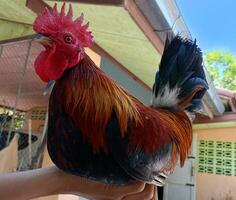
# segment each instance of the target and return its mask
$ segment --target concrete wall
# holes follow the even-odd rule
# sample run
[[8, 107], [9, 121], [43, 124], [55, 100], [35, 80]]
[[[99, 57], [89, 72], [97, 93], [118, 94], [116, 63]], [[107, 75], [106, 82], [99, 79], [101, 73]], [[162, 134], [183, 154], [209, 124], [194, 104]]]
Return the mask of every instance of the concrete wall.
[[232, 176], [224, 176], [208, 174], [201, 173], [197, 173], [197, 181], [196, 179], [197, 185], [197, 190], [196, 192], [197, 196], [196, 200], [235, 200], [236, 198], [236, 177]]
[[[196, 185], [197, 183], [196, 190], [197, 200], [235, 200], [236, 198], [236, 177], [234, 176], [228, 176], [218, 175], [203, 173], [197, 173], [196, 176]], [[236, 142], [236, 127], [233, 127], [229, 128], [215, 128], [211, 129], [195, 130], [195, 132], [197, 135], [197, 139], [200, 140], [226, 141], [232, 142]]]

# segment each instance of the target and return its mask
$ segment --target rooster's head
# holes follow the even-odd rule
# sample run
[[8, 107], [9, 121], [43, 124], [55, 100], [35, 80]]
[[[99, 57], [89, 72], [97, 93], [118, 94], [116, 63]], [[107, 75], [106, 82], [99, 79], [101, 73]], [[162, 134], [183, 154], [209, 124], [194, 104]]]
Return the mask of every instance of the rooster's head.
[[36, 72], [40, 77], [43, 81], [47, 82], [50, 80], [56, 80], [60, 78], [65, 70], [74, 66], [80, 62], [83, 58], [84, 52], [84, 47], [90, 47], [92, 44], [92, 34], [88, 30], [89, 23], [83, 25], [83, 14], [78, 18], [74, 20], [72, 19], [73, 13], [71, 5], [67, 14], [65, 14], [65, 2], [62, 6], [60, 13], [58, 12], [56, 3], [51, 10], [46, 7], [37, 17], [33, 25], [34, 30], [42, 37], [36, 41], [40, 42], [46, 49], [40, 53], [35, 62], [35, 68]]

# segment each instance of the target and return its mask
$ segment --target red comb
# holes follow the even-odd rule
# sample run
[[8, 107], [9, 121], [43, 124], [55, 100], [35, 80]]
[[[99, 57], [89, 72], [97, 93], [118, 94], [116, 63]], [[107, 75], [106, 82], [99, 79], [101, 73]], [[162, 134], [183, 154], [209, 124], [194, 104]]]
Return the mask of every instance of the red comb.
[[84, 47], [89, 47], [92, 45], [93, 41], [92, 39], [93, 37], [90, 31], [88, 31], [89, 23], [82, 25], [84, 20], [83, 14], [79, 17], [73, 21], [73, 12], [71, 4], [70, 3], [69, 9], [67, 14], [65, 14], [65, 2], [64, 2], [61, 9], [60, 14], [57, 9], [57, 4], [55, 3], [54, 7], [50, 11], [46, 6], [44, 9], [37, 17], [34, 22], [33, 27], [33, 28], [37, 33], [49, 36], [52, 36], [58, 32], [66, 30], [71, 32], [76, 36], [77, 36], [81, 43]]

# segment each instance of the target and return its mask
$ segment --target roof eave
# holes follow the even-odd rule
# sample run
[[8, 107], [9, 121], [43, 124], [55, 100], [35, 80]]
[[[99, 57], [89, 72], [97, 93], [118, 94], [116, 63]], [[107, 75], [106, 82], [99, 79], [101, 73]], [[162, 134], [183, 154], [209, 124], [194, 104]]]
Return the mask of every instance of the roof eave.
[[[69, 2], [80, 3], [92, 4], [101, 5], [106, 5], [110, 6], [108, 5], [117, 6], [122, 6], [124, 4], [124, 0], [68, 0]], [[66, 0], [55, 0], [58, 1], [64, 2]]]

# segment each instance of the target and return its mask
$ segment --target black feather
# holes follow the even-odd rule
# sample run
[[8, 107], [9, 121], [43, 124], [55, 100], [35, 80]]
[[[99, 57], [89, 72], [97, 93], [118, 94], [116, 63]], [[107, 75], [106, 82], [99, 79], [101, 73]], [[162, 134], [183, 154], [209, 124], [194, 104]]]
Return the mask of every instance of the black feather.
[[195, 102], [200, 102], [208, 87], [202, 62], [203, 62], [202, 53], [196, 42], [189, 39], [184, 39], [179, 36], [177, 36], [172, 39], [167, 38], [166, 43], [161, 61], [159, 66], [159, 70], [156, 75], [155, 82], [153, 86], [153, 92], [155, 97], [162, 94], [164, 90], [163, 89], [168, 85], [171, 90], [175, 88], [179, 88], [179, 92], [177, 96], [180, 104], [182, 102], [190, 96], [196, 87], [203, 87], [200, 91], [199, 90], [190, 101], [187, 110], [192, 111], [199, 108], [200, 103]]
[[129, 137], [130, 131], [128, 130], [124, 138], [120, 133], [119, 125], [115, 114], [113, 114], [112, 118], [109, 123], [106, 130], [106, 135], [107, 143], [109, 147], [114, 158], [121, 168], [133, 179], [152, 183], [158, 186], [164, 186], [164, 180], [168, 177], [164, 174], [160, 174], [161, 169], [167, 164], [172, 148], [172, 144], [170, 143], [165, 144], [162, 148], [154, 152], [148, 154], [141, 150], [130, 149], [130, 144]]

